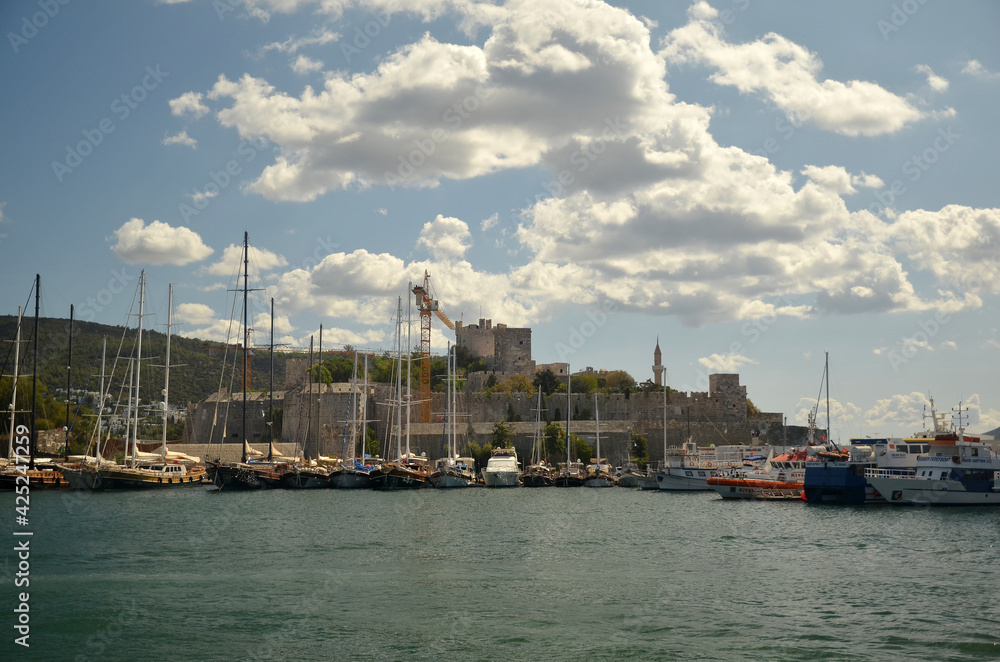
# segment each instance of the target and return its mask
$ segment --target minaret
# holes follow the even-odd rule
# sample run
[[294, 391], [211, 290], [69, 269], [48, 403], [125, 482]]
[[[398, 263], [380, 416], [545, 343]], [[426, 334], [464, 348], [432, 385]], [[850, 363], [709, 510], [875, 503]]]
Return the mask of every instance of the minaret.
[[657, 341], [654, 353], [654, 364], [652, 367], [654, 374], [654, 381], [657, 386], [663, 386], [663, 374], [665, 369], [662, 363], [662, 357], [657, 336]]

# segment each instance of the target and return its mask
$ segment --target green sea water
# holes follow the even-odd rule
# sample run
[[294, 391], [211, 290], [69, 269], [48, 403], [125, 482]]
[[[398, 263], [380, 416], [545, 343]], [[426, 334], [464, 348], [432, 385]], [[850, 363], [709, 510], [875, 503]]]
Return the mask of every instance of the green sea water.
[[[5, 624], [0, 659], [67, 660], [850, 660], [1000, 660], [1000, 510], [806, 506], [800, 502], [728, 502], [711, 493], [673, 494], [620, 489], [478, 489], [398, 493], [311, 491], [213, 493], [197, 488], [167, 493], [31, 494], [30, 649], [14, 645], [16, 554], [9, 543], [1, 559]], [[9, 516], [8, 537], [15, 528], [13, 494], [0, 500]]]

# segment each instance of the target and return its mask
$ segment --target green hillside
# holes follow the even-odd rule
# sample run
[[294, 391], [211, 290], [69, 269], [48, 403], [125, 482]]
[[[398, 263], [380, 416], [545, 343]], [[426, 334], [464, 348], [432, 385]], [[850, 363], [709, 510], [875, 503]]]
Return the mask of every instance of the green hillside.
[[[127, 376], [129, 357], [134, 355], [136, 330], [75, 320], [73, 327], [73, 347], [71, 389], [99, 390], [102, 338], [107, 337], [106, 379], [110, 381], [112, 394], [117, 394], [119, 386]], [[200, 401], [218, 389], [223, 368], [224, 350], [204, 347], [218, 343], [175, 336], [171, 337], [170, 403], [183, 407], [189, 402]], [[49, 392], [65, 389], [67, 378], [69, 331], [69, 319], [41, 318], [39, 322], [38, 354], [39, 378]], [[140, 382], [141, 399], [148, 402], [162, 400], [166, 335], [158, 330], [143, 331], [143, 364]], [[16, 336], [16, 316], [0, 316], [0, 366], [5, 377], [13, 373], [13, 341]], [[251, 389], [266, 390], [269, 384], [270, 356], [266, 347], [257, 350], [251, 360]], [[22, 328], [22, 343], [19, 372], [22, 376], [31, 374], [33, 318], [25, 317]], [[285, 364], [288, 358], [301, 355], [278, 352], [274, 359], [274, 388], [281, 391], [284, 387]], [[229, 350], [227, 362], [229, 366], [223, 388], [241, 389], [240, 370], [233, 371], [233, 350]], [[113, 378], [111, 372], [120, 346], [121, 355]]]

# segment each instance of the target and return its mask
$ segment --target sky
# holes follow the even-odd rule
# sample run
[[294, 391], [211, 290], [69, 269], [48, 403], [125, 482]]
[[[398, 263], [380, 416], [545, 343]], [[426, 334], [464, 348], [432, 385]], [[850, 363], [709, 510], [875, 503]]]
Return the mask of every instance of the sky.
[[[962, 405], [970, 433], [1000, 426], [998, 302], [1000, 103], [1000, 3], [872, 0], [816, 3], [721, 0], [689, 2], [566, 0], [130, 0], [126, 1], [8, 0], [0, 4], [0, 91], [0, 313], [15, 315], [39, 272], [45, 315], [129, 325], [140, 271], [146, 270], [148, 327], [166, 324], [168, 283], [173, 283], [173, 332], [225, 341], [230, 325], [243, 233], [249, 233], [254, 343], [269, 343], [269, 299], [274, 298], [277, 342], [305, 348], [322, 326], [324, 347], [392, 348], [397, 301], [427, 271], [434, 296], [450, 319], [531, 327], [534, 360], [627, 371], [640, 382], [652, 376], [653, 348], [658, 338], [671, 388], [706, 391], [710, 373], [737, 372], [756, 406], [802, 425], [820, 396], [825, 357], [829, 356], [833, 438], [908, 435], [921, 430], [929, 397], [943, 413]], [[434, 318], [431, 339], [436, 354], [455, 336]]]

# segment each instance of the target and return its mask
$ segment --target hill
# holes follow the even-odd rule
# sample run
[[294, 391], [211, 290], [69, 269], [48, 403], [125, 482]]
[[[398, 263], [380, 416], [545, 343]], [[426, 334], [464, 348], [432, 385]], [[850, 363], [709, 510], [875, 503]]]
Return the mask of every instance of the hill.
[[[71, 386], [73, 390], [99, 391], [102, 340], [107, 337], [106, 380], [115, 385], [111, 390], [113, 395], [127, 376], [128, 357], [133, 354], [136, 336], [135, 329], [74, 320]], [[180, 407], [202, 400], [219, 388], [225, 354], [224, 350], [205, 348], [219, 343], [175, 336], [171, 337], [170, 403]], [[38, 363], [39, 380], [51, 392], [66, 389], [69, 334], [69, 319], [39, 318]], [[143, 330], [143, 364], [140, 382], [141, 398], [148, 402], [162, 400], [166, 335], [156, 330]], [[0, 316], [0, 365], [4, 376], [12, 375], [17, 321], [16, 316]], [[268, 389], [270, 365], [269, 350], [258, 348], [251, 360], [252, 390]], [[20, 375], [31, 375], [33, 318], [26, 317], [22, 325], [22, 342], [19, 371]], [[285, 365], [288, 359], [304, 355], [278, 352], [274, 358], [275, 390], [284, 390]], [[240, 390], [240, 370], [232, 371], [233, 354], [230, 350], [227, 362], [229, 366], [223, 388], [235, 389]], [[111, 373], [120, 345], [121, 353], [113, 379]]]

